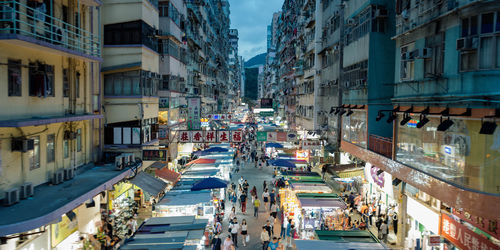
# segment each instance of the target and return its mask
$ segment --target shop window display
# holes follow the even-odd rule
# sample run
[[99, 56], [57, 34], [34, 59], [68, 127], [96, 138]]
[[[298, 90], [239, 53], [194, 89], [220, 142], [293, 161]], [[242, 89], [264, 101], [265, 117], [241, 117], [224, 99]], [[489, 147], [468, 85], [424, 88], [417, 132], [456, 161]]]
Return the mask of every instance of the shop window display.
[[447, 131], [443, 132], [437, 131], [437, 127], [440, 123], [440, 118], [436, 117], [428, 117], [430, 121], [426, 126], [420, 129], [415, 127], [419, 120], [414, 119], [403, 126], [397, 126], [397, 135], [396, 160], [402, 163], [415, 168], [435, 177], [439, 178], [445, 181], [477, 190], [499, 194], [497, 186], [500, 186], [500, 180], [494, 178], [498, 173], [497, 167], [500, 160], [500, 131], [498, 130], [492, 135], [485, 135], [479, 134], [481, 124], [481, 120], [451, 119], [454, 123]]
[[357, 111], [353, 110], [353, 113], [349, 116], [344, 115], [342, 118], [342, 137], [344, 141], [347, 141], [352, 143], [366, 148], [367, 139], [366, 118], [366, 112], [362, 111]]

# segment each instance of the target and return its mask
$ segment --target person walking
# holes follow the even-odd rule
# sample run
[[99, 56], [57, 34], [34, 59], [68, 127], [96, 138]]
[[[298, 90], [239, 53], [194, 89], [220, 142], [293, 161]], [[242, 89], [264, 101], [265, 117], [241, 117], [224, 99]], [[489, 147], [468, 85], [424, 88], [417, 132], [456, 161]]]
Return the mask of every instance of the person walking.
[[253, 201], [254, 209], [254, 217], [257, 217], [258, 218], [259, 209], [260, 205], [260, 201], [258, 197], [256, 195], [254, 202]]
[[274, 250], [281, 249], [282, 246], [280, 244], [277, 237], [273, 237], [273, 238], [272, 242], [269, 243], [268, 248], [267, 250]]
[[229, 220], [231, 223], [236, 216], [236, 210], [234, 206], [231, 208], [231, 211], [228, 218], [229, 218]]
[[275, 222], [277, 217], [278, 209], [278, 205], [277, 207], [276, 203], [273, 203], [271, 206], [271, 215], [273, 218], [273, 222]]
[[273, 188], [270, 194], [270, 208], [272, 211], [271, 207], [274, 203], [275, 205], [276, 199], [275, 201], [276, 196], [275, 193], [275, 189]]
[[268, 208], [269, 198], [269, 194], [267, 189], [264, 189], [264, 191], [262, 195], [263, 200], [264, 204], [264, 206], [266, 210], [267, 211], [269, 207]]
[[223, 244], [223, 250], [234, 250], [235, 248], [232, 240], [231, 239], [231, 235], [228, 235]]
[[266, 225], [264, 226], [268, 232], [270, 238], [271, 237], [273, 236], [273, 225], [271, 225], [271, 223], [268, 219], [266, 222]]
[[242, 213], [244, 214], [246, 213], [246, 209], [247, 195], [246, 196], [245, 192], [242, 192], [240, 196], [241, 208]]
[[234, 247], [237, 248], [238, 246], [238, 241], [237, 237], [238, 233], [239, 232], [241, 227], [238, 223], [236, 216], [233, 220], [233, 223], [229, 225], [229, 228], [231, 235], [232, 240], [234, 244]]
[[283, 218], [281, 225], [280, 234], [280, 238], [285, 239], [286, 235], [286, 225], [288, 221], [284, 216], [284, 214], [282, 214], [282, 220]]
[[266, 190], [267, 188], [267, 183], [264, 179], [263, 186], [263, 190]]
[[267, 250], [270, 239], [269, 235], [265, 227], [262, 227], [261, 235], [260, 236], [261, 242], [263, 246], [262, 248], [263, 250]]
[[388, 233], [388, 226], [385, 220], [383, 221], [382, 221], [379, 232], [379, 239], [384, 242], [386, 242], [386, 238]]
[[289, 218], [288, 223], [286, 227], [286, 245], [287, 247], [291, 245], [292, 231], [292, 219], [290, 219]]
[[212, 250], [221, 250], [222, 242], [222, 241], [219, 237], [219, 233], [216, 233], [214, 237], [211, 242]]
[[241, 228], [241, 232], [243, 244], [244, 247], [246, 247], [246, 244], [249, 240], [248, 230], [248, 226], [247, 223], [245, 219], [242, 220]]
[[252, 202], [254, 201], [257, 195], [257, 190], [255, 186], [253, 186], [252, 191], [251, 189], [250, 193], [252, 197]]

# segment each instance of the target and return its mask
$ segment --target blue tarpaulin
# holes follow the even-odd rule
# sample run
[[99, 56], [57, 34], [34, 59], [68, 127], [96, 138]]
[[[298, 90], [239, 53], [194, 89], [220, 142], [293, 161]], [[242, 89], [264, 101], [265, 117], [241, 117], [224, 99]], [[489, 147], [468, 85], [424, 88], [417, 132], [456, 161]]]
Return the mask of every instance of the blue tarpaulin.
[[213, 147], [202, 151], [197, 151], [192, 154], [200, 156], [208, 155], [214, 153], [227, 152], [230, 150], [226, 148], [217, 147]]
[[296, 167], [295, 164], [287, 160], [282, 159], [278, 159], [276, 160], [269, 160], [268, 163], [274, 166], [283, 167], [289, 167], [291, 168]]
[[193, 191], [195, 191], [207, 189], [226, 188], [228, 184], [227, 182], [218, 178], [214, 178], [210, 177], [211, 178], [206, 178], [194, 183], [191, 189]]
[[283, 145], [279, 143], [275, 143], [271, 142], [266, 144], [266, 148], [283, 148]]

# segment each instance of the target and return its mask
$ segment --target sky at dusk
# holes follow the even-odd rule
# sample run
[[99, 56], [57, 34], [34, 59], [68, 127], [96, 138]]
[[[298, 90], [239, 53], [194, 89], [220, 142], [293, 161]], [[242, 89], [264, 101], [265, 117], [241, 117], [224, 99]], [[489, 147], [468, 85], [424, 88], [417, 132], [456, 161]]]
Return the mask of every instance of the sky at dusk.
[[272, 20], [272, 14], [275, 12], [280, 11], [283, 4], [283, 0], [229, 0], [230, 6], [230, 10], [231, 28], [235, 28], [238, 29], [239, 35], [239, 55], [244, 57], [245, 61], [258, 54], [266, 52], [267, 34], [267, 25], [270, 25]]

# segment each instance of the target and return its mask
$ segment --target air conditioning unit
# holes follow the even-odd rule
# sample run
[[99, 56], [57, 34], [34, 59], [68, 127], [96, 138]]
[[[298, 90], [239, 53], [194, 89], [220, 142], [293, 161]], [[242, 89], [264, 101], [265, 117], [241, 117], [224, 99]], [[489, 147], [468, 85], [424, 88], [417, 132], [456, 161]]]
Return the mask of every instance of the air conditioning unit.
[[34, 187], [32, 183], [28, 182], [26, 183], [24, 183], [20, 188], [20, 197], [21, 199], [25, 199], [34, 195]]
[[65, 169], [63, 170], [64, 176], [64, 180], [69, 180], [74, 178], [75, 174], [75, 172], [73, 168], [67, 168], [69, 169]]
[[5, 192], [5, 196], [3, 200], [3, 205], [5, 206], [9, 206], [19, 202], [19, 189], [17, 188], [13, 188], [11, 189], [10, 189]]
[[456, 44], [456, 49], [461, 51], [472, 50], [476, 50], [478, 47], [479, 42], [479, 38], [477, 37], [465, 37], [467, 38], [463, 38], [457, 39]]
[[26, 152], [34, 149], [34, 141], [33, 139], [19, 138], [13, 138], [11, 144], [11, 151], [15, 151]]
[[55, 185], [57, 185], [63, 182], [64, 180], [64, 172], [59, 170], [59, 171], [54, 172], [52, 175], [51, 183]]
[[123, 170], [124, 166], [123, 160], [123, 156], [121, 155], [117, 156], [115, 158], [115, 166], [117, 170]]
[[76, 139], [76, 132], [71, 131], [67, 130], [68, 131], [64, 131], [64, 140], [72, 140]]
[[123, 154], [122, 154], [124, 159], [124, 163], [129, 166], [134, 164], [135, 162], [135, 158], [133, 153], [125, 153]]

